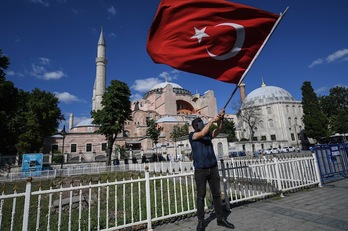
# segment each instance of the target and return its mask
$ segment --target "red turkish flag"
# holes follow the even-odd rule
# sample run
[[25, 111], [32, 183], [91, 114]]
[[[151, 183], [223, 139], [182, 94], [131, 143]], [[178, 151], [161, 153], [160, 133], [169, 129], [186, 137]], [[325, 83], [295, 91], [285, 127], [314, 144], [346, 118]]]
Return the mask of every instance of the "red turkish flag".
[[167, 64], [177, 69], [210, 77], [225, 82], [237, 84], [252, 61], [258, 51], [271, 31], [277, 20], [281, 16], [252, 7], [223, 0], [162, 0], [160, 4], [149, 32], [147, 43], [147, 51], [153, 60], [157, 63]]

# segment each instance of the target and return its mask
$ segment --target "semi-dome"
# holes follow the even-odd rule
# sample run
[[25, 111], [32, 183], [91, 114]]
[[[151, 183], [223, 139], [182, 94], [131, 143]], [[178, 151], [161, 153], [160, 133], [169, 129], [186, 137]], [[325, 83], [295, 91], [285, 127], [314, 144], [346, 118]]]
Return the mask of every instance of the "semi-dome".
[[172, 85], [173, 88], [181, 88], [181, 89], [183, 88], [179, 85], [175, 83], [169, 82], [165, 82], [157, 84], [150, 89], [150, 91], [153, 90], [157, 89], [161, 89], [165, 88], [168, 84]]
[[247, 107], [251, 105], [253, 106], [255, 105], [260, 106], [268, 104], [283, 102], [294, 102], [295, 100], [291, 94], [289, 92], [282, 88], [274, 86], [264, 86], [254, 90], [250, 93], [247, 96], [244, 101], [243, 106]]

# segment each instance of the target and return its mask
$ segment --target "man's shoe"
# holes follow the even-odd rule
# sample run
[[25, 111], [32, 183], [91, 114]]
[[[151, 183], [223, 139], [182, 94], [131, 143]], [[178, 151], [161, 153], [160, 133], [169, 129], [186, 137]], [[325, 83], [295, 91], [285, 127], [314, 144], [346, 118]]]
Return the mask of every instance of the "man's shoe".
[[206, 225], [205, 221], [203, 219], [201, 222], [200, 220], [197, 226], [197, 231], [205, 231]]
[[221, 219], [217, 219], [217, 225], [219, 226], [223, 226], [227, 228], [233, 229], [235, 228], [233, 224], [228, 222], [225, 218], [219, 218]]

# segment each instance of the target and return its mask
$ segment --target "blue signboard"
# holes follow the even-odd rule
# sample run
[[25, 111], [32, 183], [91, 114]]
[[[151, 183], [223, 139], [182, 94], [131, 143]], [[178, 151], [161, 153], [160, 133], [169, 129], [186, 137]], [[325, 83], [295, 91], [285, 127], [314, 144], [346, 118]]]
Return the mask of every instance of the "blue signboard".
[[22, 165], [22, 174], [29, 176], [40, 175], [41, 173], [43, 162], [43, 154], [41, 153], [36, 153], [32, 154], [23, 154]]

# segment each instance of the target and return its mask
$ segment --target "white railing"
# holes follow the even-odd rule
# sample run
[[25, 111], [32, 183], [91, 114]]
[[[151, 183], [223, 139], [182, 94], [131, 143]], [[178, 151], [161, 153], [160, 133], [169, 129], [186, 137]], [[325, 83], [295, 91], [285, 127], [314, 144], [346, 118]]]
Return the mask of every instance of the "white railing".
[[184, 162], [180, 161], [178, 162], [157, 162], [147, 163], [125, 164], [106, 166], [90, 166], [86, 165], [70, 167], [68, 165], [61, 169], [59, 168], [51, 170], [47, 170], [32, 172], [13, 172], [8, 174], [4, 177], [0, 178], [0, 181], [16, 181], [21, 179], [24, 180], [30, 177], [37, 179], [44, 179], [55, 178], [58, 176], [62, 177], [62, 176], [66, 177], [78, 175], [91, 174], [98, 174], [110, 172], [114, 172], [121, 171], [119, 172], [130, 171], [144, 171], [146, 165], [150, 172], [176, 173], [184, 171], [189, 171], [193, 169], [192, 162]]
[[[157, 222], [179, 216], [193, 215], [196, 211], [194, 173], [192, 169], [185, 168], [186, 163], [182, 162], [175, 166], [162, 163], [147, 163], [145, 168], [138, 172], [134, 171], [130, 179], [124, 179], [122, 173], [114, 173], [114, 180], [106, 179], [90, 180], [89, 182], [75, 181], [78, 177], [72, 178], [71, 182], [54, 187], [54, 179], [52, 185], [37, 185], [30, 177], [26, 184], [26, 188], [21, 190], [16, 188], [12, 192], [3, 188], [0, 197], [0, 230], [111, 230], [127, 228], [134, 230], [146, 229], [151, 230], [153, 225]], [[238, 160], [232, 159], [219, 163], [220, 170], [226, 208], [232, 204], [248, 200], [252, 200], [287, 191], [312, 185], [320, 185], [319, 176], [317, 170], [315, 157], [303, 157], [305, 158], [261, 159]], [[207, 194], [206, 205], [207, 210], [211, 203], [211, 197]], [[165, 169], [177, 169], [182, 170], [170, 172]], [[131, 164], [127, 167], [135, 166]]]

